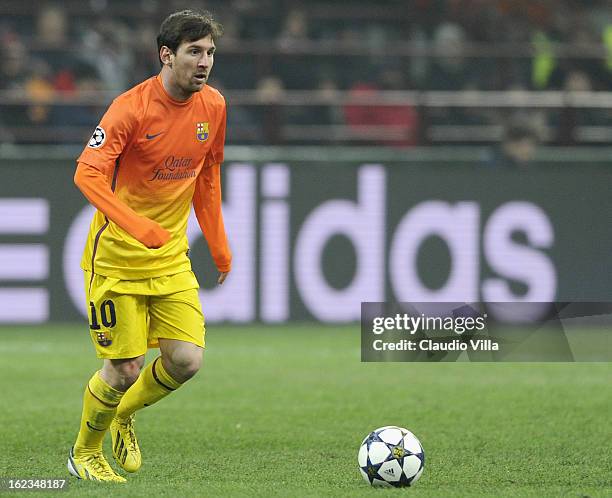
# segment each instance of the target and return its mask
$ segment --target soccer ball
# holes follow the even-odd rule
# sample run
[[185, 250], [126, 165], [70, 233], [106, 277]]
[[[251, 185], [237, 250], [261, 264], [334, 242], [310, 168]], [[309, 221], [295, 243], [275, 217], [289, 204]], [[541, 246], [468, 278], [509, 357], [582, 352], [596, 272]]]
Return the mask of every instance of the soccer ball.
[[395, 426], [386, 426], [373, 431], [363, 440], [358, 455], [358, 464], [363, 477], [371, 486], [390, 486], [399, 487], [410, 486], [418, 480], [423, 472], [425, 460], [424, 450], [417, 438], [407, 429]]

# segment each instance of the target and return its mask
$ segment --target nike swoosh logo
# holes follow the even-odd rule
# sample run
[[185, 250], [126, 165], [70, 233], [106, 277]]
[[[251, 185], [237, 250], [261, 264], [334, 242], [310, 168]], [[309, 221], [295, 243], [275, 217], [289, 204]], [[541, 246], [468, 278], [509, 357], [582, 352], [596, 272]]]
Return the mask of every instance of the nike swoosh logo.
[[153, 134], [146, 134], [146, 139], [150, 140], [164, 133], [165, 132], [159, 132], [161, 133]]
[[89, 428], [95, 431], [98, 431], [102, 432], [106, 429], [101, 429], [94, 427], [87, 421], [86, 424]]

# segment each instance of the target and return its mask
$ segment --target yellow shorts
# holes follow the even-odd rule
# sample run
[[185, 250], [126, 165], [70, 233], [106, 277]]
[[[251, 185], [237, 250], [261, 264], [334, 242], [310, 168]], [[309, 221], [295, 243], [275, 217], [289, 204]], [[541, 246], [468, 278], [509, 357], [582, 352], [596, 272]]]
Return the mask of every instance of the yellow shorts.
[[188, 271], [168, 276], [129, 281], [93, 274], [85, 270], [85, 283], [90, 333], [98, 357], [108, 359], [132, 358], [145, 354], [148, 348], [159, 347], [159, 338], [187, 341], [204, 348], [205, 325], [198, 294], [199, 285], [193, 272]]

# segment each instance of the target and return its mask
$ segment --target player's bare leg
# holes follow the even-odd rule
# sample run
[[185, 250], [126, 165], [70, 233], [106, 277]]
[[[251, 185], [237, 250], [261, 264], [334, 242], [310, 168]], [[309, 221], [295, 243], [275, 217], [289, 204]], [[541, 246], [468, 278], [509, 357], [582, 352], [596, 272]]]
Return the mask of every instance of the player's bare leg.
[[203, 356], [203, 348], [192, 343], [184, 341], [167, 339], [159, 339], [162, 357], [162, 361], [165, 369], [178, 382], [183, 383], [193, 377], [201, 368]]
[[101, 376], [106, 382], [117, 390], [125, 392], [135, 383], [139, 376], [145, 360], [144, 355], [138, 357], [129, 359], [108, 360], [104, 360], [104, 364], [101, 372]]

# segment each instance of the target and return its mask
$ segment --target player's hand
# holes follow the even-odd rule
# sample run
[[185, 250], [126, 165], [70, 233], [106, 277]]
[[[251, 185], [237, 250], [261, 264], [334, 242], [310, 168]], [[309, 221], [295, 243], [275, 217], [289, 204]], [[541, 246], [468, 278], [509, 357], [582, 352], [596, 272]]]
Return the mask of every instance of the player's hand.
[[171, 233], [155, 222], [152, 222], [144, 234], [141, 241], [146, 247], [152, 249], [156, 249], [161, 247], [169, 241], [171, 237]]
[[217, 283], [218, 285], [222, 285], [229, 273], [230, 272], [220, 272], [218, 278]]

